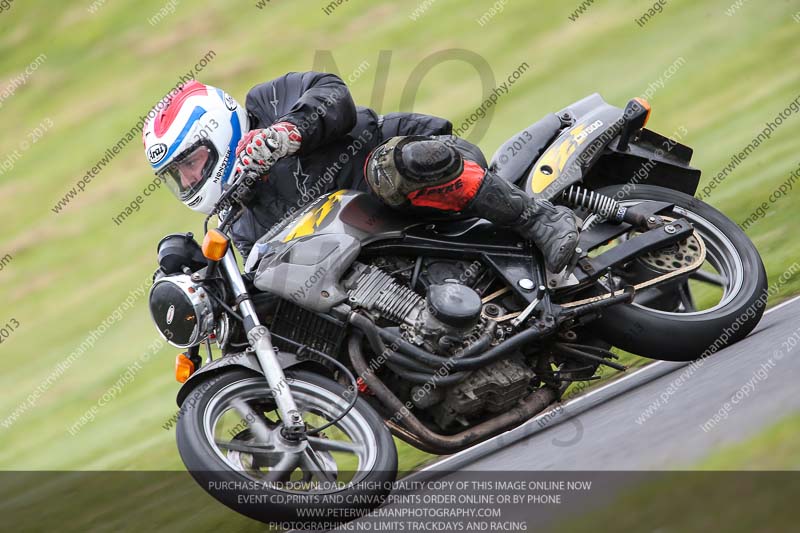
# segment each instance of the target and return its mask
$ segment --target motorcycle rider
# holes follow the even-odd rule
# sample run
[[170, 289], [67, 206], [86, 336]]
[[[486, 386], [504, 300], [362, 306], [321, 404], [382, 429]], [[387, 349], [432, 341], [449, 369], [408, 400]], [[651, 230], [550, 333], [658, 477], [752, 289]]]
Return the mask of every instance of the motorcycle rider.
[[233, 242], [245, 258], [255, 242], [277, 222], [327, 192], [343, 188], [370, 190], [391, 208], [415, 210], [422, 214], [451, 214], [480, 217], [512, 229], [541, 248], [549, 271], [561, 272], [573, 256], [579, 235], [572, 210], [526, 196], [522, 190], [491, 172], [479, 148], [451, 134], [452, 124], [445, 119], [414, 113], [376, 114], [373, 110], [355, 105], [346, 84], [335, 74], [312, 72], [292, 72], [249, 90], [244, 108], [224, 91], [193, 80], [155, 108], [158, 112], [143, 128], [144, 150], [155, 172], [184, 204], [196, 211], [209, 214], [226, 186], [239, 172], [250, 172], [262, 177], [253, 186], [244, 214], [232, 225]]

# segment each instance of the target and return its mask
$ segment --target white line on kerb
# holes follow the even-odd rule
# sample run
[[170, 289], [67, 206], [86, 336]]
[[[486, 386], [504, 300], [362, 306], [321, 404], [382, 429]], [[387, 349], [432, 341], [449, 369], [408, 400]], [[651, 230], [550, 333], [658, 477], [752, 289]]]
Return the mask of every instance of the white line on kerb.
[[[605, 390], [613, 387], [617, 387], [641, 373], [650, 372], [666, 364], [671, 364], [676, 365], [676, 370], [690, 364], [690, 361], [677, 366], [675, 362], [661, 361], [655, 361], [641, 369], [584, 394], [564, 404], [561, 404], [561, 408], [564, 409], [579, 403]], [[421, 469], [418, 471], [425, 471], [442, 468], [441, 466], [467, 452], [473, 453], [477, 449], [487, 445], [494, 440], [504, 436], [509, 432], [504, 432], [481, 443], [467, 449], [448, 456], [443, 459]], [[797, 296], [765, 311], [765, 315], [778, 310], [790, 304], [800, 300], [800, 296]], [[549, 413], [552, 409], [547, 409], [533, 418], [514, 428], [508, 431], [513, 431], [526, 425], [532, 424]], [[537, 432], [533, 432], [529, 437]]]

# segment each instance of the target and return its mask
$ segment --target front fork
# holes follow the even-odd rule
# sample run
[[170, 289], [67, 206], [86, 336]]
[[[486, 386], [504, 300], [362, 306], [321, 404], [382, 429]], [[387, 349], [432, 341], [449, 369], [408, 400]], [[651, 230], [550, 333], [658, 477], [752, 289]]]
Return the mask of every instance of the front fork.
[[291, 439], [299, 439], [305, 432], [305, 425], [292, 395], [271, 340], [271, 336], [267, 328], [260, 323], [238, 267], [233, 251], [229, 248], [220, 263], [223, 270], [228, 279], [239, 306], [239, 310], [244, 321], [244, 325], [251, 348], [255, 353], [275, 400], [279, 414], [284, 422], [283, 435]]

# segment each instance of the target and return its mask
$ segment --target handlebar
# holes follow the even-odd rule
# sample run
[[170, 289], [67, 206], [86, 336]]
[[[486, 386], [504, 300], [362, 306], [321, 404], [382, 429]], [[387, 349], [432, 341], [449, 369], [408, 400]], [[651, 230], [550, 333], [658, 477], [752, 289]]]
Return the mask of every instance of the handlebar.
[[241, 200], [251, 189], [260, 178], [256, 172], [248, 171], [235, 176], [233, 181], [220, 197], [211, 213], [206, 219], [204, 225], [205, 232], [208, 232], [208, 223], [212, 216], [216, 215], [220, 215], [227, 210], [231, 210], [218, 228], [225, 233], [235, 219], [236, 220], [243, 206]]

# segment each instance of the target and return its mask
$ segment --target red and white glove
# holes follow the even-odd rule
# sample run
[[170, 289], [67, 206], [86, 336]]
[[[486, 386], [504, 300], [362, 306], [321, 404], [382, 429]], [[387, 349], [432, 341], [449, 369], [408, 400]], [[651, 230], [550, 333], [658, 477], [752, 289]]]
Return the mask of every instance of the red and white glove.
[[302, 138], [297, 126], [288, 122], [278, 122], [267, 128], [249, 131], [239, 142], [236, 149], [237, 162], [234, 171], [236, 176], [245, 171], [251, 171], [261, 175], [265, 174], [280, 158], [293, 154], [299, 150]]

